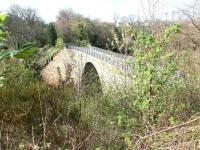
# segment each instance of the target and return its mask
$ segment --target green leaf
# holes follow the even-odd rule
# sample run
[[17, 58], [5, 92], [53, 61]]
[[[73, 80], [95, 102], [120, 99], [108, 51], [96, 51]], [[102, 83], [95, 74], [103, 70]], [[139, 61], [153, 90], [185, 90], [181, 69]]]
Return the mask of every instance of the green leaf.
[[0, 13], [0, 25], [5, 23], [6, 20], [8, 16], [8, 14], [4, 13]]
[[23, 59], [28, 57], [34, 54], [38, 51], [38, 48], [34, 47], [33, 45], [29, 43], [30, 44], [26, 44], [24, 47], [23, 45], [23, 49], [19, 50], [12, 50], [4, 51], [0, 53], [0, 61], [2, 61], [4, 59], [11, 58], [9, 57], [14, 57]]
[[33, 43], [28, 43], [24, 45], [23, 44], [22, 49], [19, 50], [18, 53], [15, 54], [15, 57], [18, 58], [25, 58], [30, 56], [34, 54], [38, 51], [38, 48], [33, 45]]
[[9, 51], [4, 51], [0, 53], [0, 61], [3, 61], [1, 60], [6, 59], [12, 57], [18, 53], [18, 51], [16, 50], [11, 50]]

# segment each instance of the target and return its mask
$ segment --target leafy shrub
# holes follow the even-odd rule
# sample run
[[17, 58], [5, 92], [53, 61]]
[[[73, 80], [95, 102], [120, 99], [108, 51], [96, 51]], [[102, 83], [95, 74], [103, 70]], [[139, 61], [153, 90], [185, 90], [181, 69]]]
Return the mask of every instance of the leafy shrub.
[[55, 28], [53, 24], [54, 23], [50, 23], [48, 27], [48, 43], [49, 45], [54, 47], [56, 45], [57, 35]]
[[56, 43], [56, 47], [59, 48], [63, 48], [64, 46], [64, 42], [63, 38], [59, 37], [58, 39], [57, 37]]
[[[133, 81], [132, 88], [125, 93], [124, 96], [113, 98], [119, 100], [118, 104], [122, 109], [116, 110], [117, 122], [114, 123], [123, 129], [121, 134], [124, 139], [124, 147], [131, 149], [148, 149], [157, 141], [150, 138], [148, 141], [142, 140], [143, 135], [147, 135], [155, 130], [160, 130], [180, 123], [187, 120], [193, 113], [193, 115], [199, 112], [198, 108], [200, 87], [192, 85], [191, 81], [198, 81], [191, 78], [194, 75], [190, 74], [189, 76], [185, 74], [181, 75], [182, 73], [179, 63], [179, 58], [175, 50], [168, 49], [168, 44], [177, 34], [181, 32], [181, 27], [179, 24], [175, 24], [168, 28], [167, 28], [163, 35], [159, 38], [148, 32], [138, 31], [134, 44], [130, 48], [135, 58], [134, 64], [131, 64], [134, 70], [134, 74], [132, 75]], [[189, 93], [189, 86], [195, 92]], [[142, 142], [136, 141], [141, 138]], [[158, 141], [158, 148], [160, 146]], [[194, 95], [191, 97], [188, 95]], [[195, 103], [195, 106], [191, 103]], [[188, 80], [190, 80], [189, 84]]]

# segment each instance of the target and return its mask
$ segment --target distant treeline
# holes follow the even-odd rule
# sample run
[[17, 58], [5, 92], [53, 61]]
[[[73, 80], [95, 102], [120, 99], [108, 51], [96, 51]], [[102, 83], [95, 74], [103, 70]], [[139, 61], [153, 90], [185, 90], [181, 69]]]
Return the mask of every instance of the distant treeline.
[[[107, 23], [96, 20], [92, 20], [74, 12], [73, 10], [69, 9], [61, 10], [57, 17], [56, 22], [52, 22], [48, 24], [43, 21], [38, 15], [36, 10], [31, 8], [24, 8], [17, 5], [10, 6], [8, 21], [7, 19], [7, 25], [9, 36], [8, 42], [9, 46], [13, 48], [18, 49], [24, 44], [30, 41], [36, 43], [37, 47], [42, 47], [48, 44], [52, 40], [49, 40], [50, 36], [56, 36], [56, 38], [62, 38], [65, 43], [72, 43], [78, 45], [84, 45], [91, 44], [91, 45], [103, 48], [107, 48], [108, 44], [108, 39], [111, 39], [113, 33], [115, 29], [115, 23]], [[48, 33], [52, 31], [52, 24], [56, 31], [56, 35], [50, 34]]]
[[[38, 15], [36, 10], [31, 8], [26, 8], [16, 5], [12, 5], [8, 11], [9, 15], [7, 22], [7, 29], [9, 33], [8, 41], [7, 41], [9, 48], [19, 49], [28, 42], [32, 42], [36, 44], [37, 47], [43, 47], [47, 45], [54, 46], [57, 44], [61, 45], [66, 44], [72, 44], [80, 46], [85, 46], [90, 45], [110, 50], [121, 53], [130, 53], [130, 47], [136, 46], [135, 41], [137, 37], [141, 32], [145, 34], [152, 34], [156, 36], [156, 37], [160, 37], [166, 28], [175, 22], [172, 21], [155, 19], [143, 20], [137, 16], [133, 16], [119, 17], [116, 15], [113, 22], [103, 22], [97, 19], [91, 19], [84, 16], [75, 12], [71, 9], [64, 9], [59, 11], [55, 22], [46, 23], [42, 18]], [[198, 49], [200, 44], [199, 43], [199, 24], [197, 20], [199, 16], [195, 16], [189, 11], [183, 11], [182, 13], [186, 18], [179, 21], [183, 27], [182, 31], [181, 38], [175, 40], [171, 43], [171, 47], [179, 50], [188, 49]], [[189, 42], [191, 44], [185, 44]]]
[[[126, 46], [121, 44], [126, 37], [128, 40], [128, 46], [134, 40], [134, 36], [130, 38], [126, 34], [124, 28], [120, 28], [122, 24], [129, 27], [137, 31], [145, 27], [145, 30], [148, 31], [147, 27], [138, 22], [137, 18], [132, 16], [126, 17], [121, 18], [117, 17], [114, 18], [114, 22], [103, 22], [97, 19], [91, 19], [84, 16], [75, 12], [71, 9], [66, 9], [60, 10], [58, 14], [55, 22], [46, 23], [38, 14], [36, 10], [31, 8], [25, 8], [18, 5], [12, 5], [8, 12], [9, 16], [7, 22], [7, 26], [9, 34], [8, 42], [9, 48], [20, 49], [25, 43], [29, 42], [33, 42], [39, 47], [43, 47], [46, 45], [55, 46], [57, 39], [59, 39], [58, 42], [62, 41], [67, 44], [69, 43], [80, 46], [85, 46], [90, 45], [123, 53], [126, 53], [122, 49], [124, 50]], [[119, 40], [119, 43], [115, 42]]]

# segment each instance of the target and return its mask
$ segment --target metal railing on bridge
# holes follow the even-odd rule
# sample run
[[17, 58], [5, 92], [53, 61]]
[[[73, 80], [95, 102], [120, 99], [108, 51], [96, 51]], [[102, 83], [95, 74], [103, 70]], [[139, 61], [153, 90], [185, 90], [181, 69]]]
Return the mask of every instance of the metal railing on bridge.
[[117, 67], [121, 67], [123, 71], [124, 70], [128, 72], [129, 72], [132, 70], [131, 63], [132, 65], [134, 60], [133, 57], [124, 55], [122, 54], [117, 53], [107, 50], [99, 48], [93, 46], [85, 47], [80, 47], [72, 45], [66, 45], [67, 48], [75, 50], [82, 52], [99, 59], [108, 63]]

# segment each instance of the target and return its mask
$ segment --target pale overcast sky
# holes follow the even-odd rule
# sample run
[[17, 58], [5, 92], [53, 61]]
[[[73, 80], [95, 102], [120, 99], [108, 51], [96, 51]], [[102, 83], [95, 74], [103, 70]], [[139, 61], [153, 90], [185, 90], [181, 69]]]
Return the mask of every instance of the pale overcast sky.
[[[66, 8], [71, 8], [76, 12], [88, 17], [101, 19], [103, 21], [113, 21], [114, 15], [116, 13], [121, 16], [126, 16], [130, 14], [137, 15], [139, 14], [140, 16], [145, 15], [144, 13], [144, 9], [142, 8], [147, 8], [146, 6], [148, 0], [0, 0], [0, 10], [6, 11], [12, 4], [18, 4], [22, 6], [27, 7], [35, 8], [38, 12], [38, 13], [44, 20], [48, 22], [51, 21], [55, 21], [56, 15], [58, 14], [59, 10]], [[168, 14], [177, 8], [182, 8], [186, 6], [184, 5], [192, 5], [194, 2], [194, 0], [160, 0], [161, 3], [159, 8], [158, 9], [158, 16], [162, 14], [167, 12]], [[141, 8], [142, 4], [145, 6], [143, 7], [142, 6]]]

